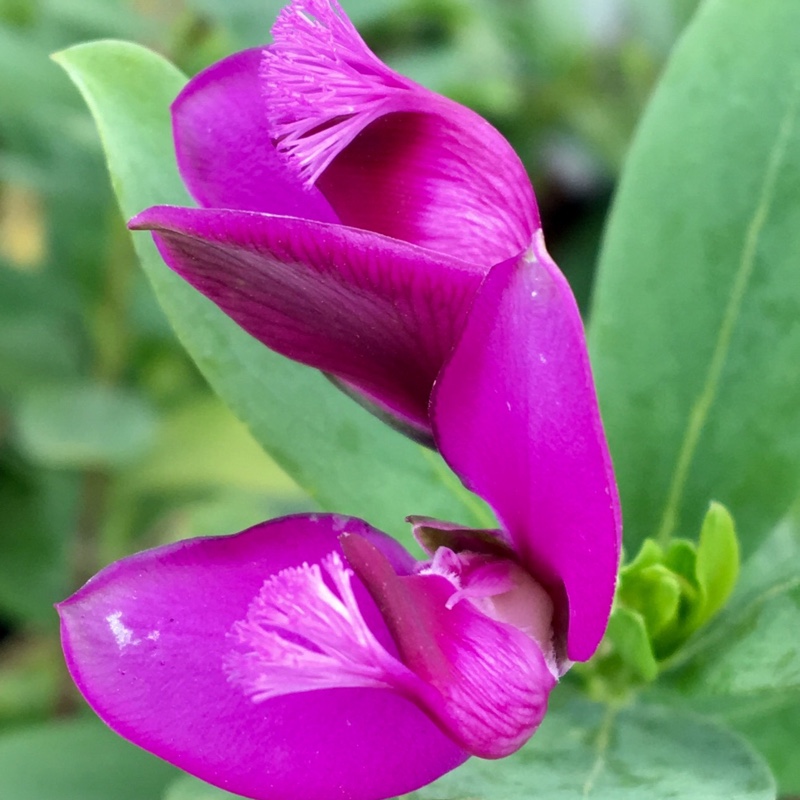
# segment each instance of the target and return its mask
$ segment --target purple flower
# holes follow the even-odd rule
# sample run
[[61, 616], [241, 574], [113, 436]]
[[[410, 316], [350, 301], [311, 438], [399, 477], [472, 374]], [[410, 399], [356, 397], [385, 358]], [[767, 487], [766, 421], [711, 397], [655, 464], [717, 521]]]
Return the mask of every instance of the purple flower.
[[471, 112], [391, 72], [368, 51], [334, 0], [297, 0], [279, 16], [272, 47], [234, 55], [192, 80], [173, 106], [180, 171], [202, 208], [150, 208], [130, 224], [151, 230], [166, 262], [257, 338], [278, 351], [333, 374], [344, 385], [435, 446], [465, 484], [492, 505], [501, 527], [488, 532], [418, 517], [409, 518], [428, 557], [418, 563], [392, 539], [357, 518], [310, 514], [265, 522], [235, 536], [188, 541], [136, 555], [108, 567], [60, 607], [65, 655], [75, 682], [101, 717], [120, 734], [207, 781], [246, 796], [275, 800], [376, 800], [412, 791], [474, 756], [497, 758], [513, 753], [533, 734], [545, 713], [549, 692], [572, 661], [589, 659], [603, 636], [613, 597], [620, 544], [619, 506], [577, 309], [565, 280], [545, 250], [533, 193], [519, 161], [499, 134]]
[[132, 229], [150, 229], [167, 264], [212, 300], [248, 332], [274, 350], [333, 375], [340, 386], [413, 435], [430, 442], [429, 400], [433, 383], [457, 341], [477, 289], [493, 264], [540, 251], [530, 247], [541, 233], [535, 197], [522, 164], [505, 139], [481, 117], [389, 70], [366, 46], [335, 0], [296, 0], [277, 18], [270, 47], [241, 52], [216, 64], [190, 81], [173, 105], [175, 140], [180, 173], [201, 208], [153, 207], [131, 220]]
[[274, 800], [377, 800], [413, 790], [461, 764], [470, 754], [494, 759], [515, 751], [532, 735], [545, 713], [548, 694], [571, 660], [589, 659], [602, 636], [612, 603], [619, 550], [619, 505], [588, 366], [580, 321], [564, 279], [541, 250], [521, 260], [511, 259], [494, 268], [480, 289], [455, 350], [438, 380], [432, 402], [433, 429], [442, 454], [468, 485], [493, 505], [503, 529], [481, 532], [429, 519], [410, 518], [429, 558], [418, 563], [396, 542], [359, 519], [329, 515], [289, 517], [264, 523], [237, 535], [184, 542], [139, 554], [110, 566], [60, 606], [64, 651], [74, 680], [99, 715], [118, 733], [207, 781], [245, 796]]
[[[356, 518], [325, 516], [288, 517], [260, 525], [235, 536], [194, 540], [143, 553], [110, 566], [60, 607], [64, 647], [72, 676], [97, 713], [118, 733], [202, 779], [248, 797], [277, 800], [390, 797], [420, 787], [466, 760], [469, 748], [487, 756], [506, 754], [524, 743], [544, 714], [547, 695], [555, 680], [536, 641], [515, 627], [490, 618], [470, 600], [453, 595], [462, 579], [441, 557], [417, 569], [409, 555], [387, 537]], [[383, 613], [348, 565], [342, 551], [353, 548], [367, 561], [371, 579], [390, 598]], [[478, 591], [477, 601], [492, 604], [479, 593], [515, 585], [512, 563], [495, 559], [501, 574], [464, 581], [462, 592]], [[448, 551], [456, 566], [466, 558]], [[541, 607], [528, 610], [535, 624]], [[523, 603], [526, 585], [517, 588]]]

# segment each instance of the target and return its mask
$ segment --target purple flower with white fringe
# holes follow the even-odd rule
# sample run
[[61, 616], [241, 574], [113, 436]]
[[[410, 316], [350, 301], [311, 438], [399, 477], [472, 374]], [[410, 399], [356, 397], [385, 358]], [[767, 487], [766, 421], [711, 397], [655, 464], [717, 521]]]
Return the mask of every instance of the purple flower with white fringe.
[[392, 72], [369, 51], [334, 0], [297, 0], [279, 16], [271, 47], [235, 54], [192, 79], [172, 107], [180, 172], [201, 208], [151, 207], [130, 223], [151, 231], [167, 263], [264, 344], [333, 375], [342, 386], [418, 437], [432, 442], [466, 486], [492, 506], [500, 527], [482, 531], [422, 517], [409, 518], [427, 557], [420, 561], [364, 520], [336, 515], [299, 515], [266, 522], [233, 536], [192, 540], [141, 553], [111, 565], [59, 607], [65, 653], [74, 680], [97, 713], [119, 734], [214, 785], [262, 800], [377, 800], [413, 791], [473, 757], [500, 758], [516, 751], [535, 732], [545, 713], [549, 693], [571, 662], [591, 658], [604, 632], [613, 599], [620, 546], [619, 503], [593, 386], [580, 315], [565, 280], [545, 250], [533, 193], [520, 163], [503, 138], [480, 117]]
[[429, 558], [418, 563], [394, 540], [359, 519], [328, 515], [306, 515], [273, 520], [234, 536], [188, 541], [146, 552], [111, 565], [60, 606], [64, 648], [74, 680], [99, 715], [121, 735], [211, 783], [252, 798], [377, 800], [411, 791], [459, 765], [471, 754], [492, 759], [513, 753], [533, 734], [545, 714], [548, 694], [571, 661], [589, 659], [601, 639], [612, 603], [619, 550], [619, 511], [615, 486], [579, 334], [570, 314], [560, 313], [560, 282], [512, 261], [493, 270], [479, 293], [461, 339], [437, 383], [431, 410], [439, 449], [465, 482], [492, 505], [503, 528], [479, 531], [425, 518], [410, 518]]

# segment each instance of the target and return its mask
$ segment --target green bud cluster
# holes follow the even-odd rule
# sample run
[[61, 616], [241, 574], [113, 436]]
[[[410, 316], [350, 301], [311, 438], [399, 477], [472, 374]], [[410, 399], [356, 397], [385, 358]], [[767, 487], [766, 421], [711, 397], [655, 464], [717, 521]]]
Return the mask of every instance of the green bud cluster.
[[678, 652], [685, 643], [723, 608], [733, 591], [739, 572], [739, 548], [733, 519], [725, 507], [714, 501], [705, 516], [697, 543], [686, 539], [674, 539], [663, 545], [652, 539], [645, 540], [637, 556], [621, 569], [614, 606], [604, 642], [595, 658], [582, 672], [591, 694], [605, 697], [625, 694], [628, 690], [655, 680], [665, 661]]

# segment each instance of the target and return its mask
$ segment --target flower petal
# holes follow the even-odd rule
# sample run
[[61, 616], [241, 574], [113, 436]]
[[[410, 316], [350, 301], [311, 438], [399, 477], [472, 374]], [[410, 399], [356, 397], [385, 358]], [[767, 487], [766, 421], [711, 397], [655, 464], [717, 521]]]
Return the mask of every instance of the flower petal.
[[364, 393], [367, 397], [421, 432], [429, 431], [427, 406], [434, 379], [458, 337], [481, 276], [457, 260], [370, 233], [322, 223], [236, 211], [156, 207], [144, 211], [129, 223], [133, 229], [150, 229], [167, 264], [209, 298], [255, 338], [284, 355], [340, 377]]
[[258, 73], [264, 48], [255, 48], [237, 53], [209, 67], [190, 80], [174, 102], [172, 108], [174, 138], [180, 173], [190, 192], [201, 206], [241, 209], [296, 216], [330, 222], [338, 221], [329, 204], [316, 188], [304, 186], [296, 171], [276, 151], [270, 136], [267, 107]]
[[273, 135], [277, 138], [278, 147], [312, 184], [317, 184], [344, 224], [366, 229], [445, 253], [452, 253], [485, 269], [525, 248], [539, 223], [535, 197], [522, 163], [502, 135], [475, 113], [420, 86], [387, 68], [367, 47], [335, 0], [297, 0], [282, 11], [273, 29], [274, 44], [266, 49], [262, 70]]
[[444, 577], [435, 574], [399, 576], [375, 544], [356, 534], [343, 536], [342, 546], [349, 562], [379, 605], [400, 652], [402, 661], [439, 694], [418, 692], [417, 700], [466, 751], [483, 758], [500, 758], [515, 752], [530, 738], [544, 717], [548, 696], [556, 681], [538, 644], [526, 634], [511, 625], [492, 619], [467, 600], [450, 603], [455, 587]]
[[562, 617], [555, 623], [567, 629], [567, 656], [574, 661], [590, 658], [603, 635], [613, 599], [620, 548], [621, 515], [611, 462], [601, 424], [580, 317], [568, 285], [546, 252], [540, 235], [528, 253], [494, 267], [480, 290], [461, 340], [439, 378], [432, 397], [432, 421], [439, 450], [467, 487], [485, 499], [495, 510], [529, 571], [554, 593]]
[[412, 535], [427, 554], [432, 555], [441, 547], [445, 547], [457, 553], [466, 550], [500, 557], [511, 560], [516, 560], [516, 554], [506, 532], [498, 529], [486, 530], [467, 528], [461, 525], [428, 517], [411, 515], [405, 519], [412, 525]]
[[[342, 688], [310, 691], [254, 702], [225, 674], [225, 662], [236, 644], [229, 632], [243, 618], [269, 576], [340, 551], [337, 536], [348, 530], [379, 544], [402, 571], [409, 558], [396, 543], [359, 520], [329, 515], [291, 517], [264, 523], [235, 536], [187, 541], [139, 554], [110, 566], [59, 607], [64, 648], [72, 676], [97, 713], [118, 733], [204, 780], [244, 796], [274, 800], [328, 800], [332, 797], [376, 800], [413, 790], [460, 764], [467, 757], [414, 704], [390, 689]], [[384, 648], [395, 651], [377, 608], [357, 580], [353, 581], [357, 602], [367, 624]]]

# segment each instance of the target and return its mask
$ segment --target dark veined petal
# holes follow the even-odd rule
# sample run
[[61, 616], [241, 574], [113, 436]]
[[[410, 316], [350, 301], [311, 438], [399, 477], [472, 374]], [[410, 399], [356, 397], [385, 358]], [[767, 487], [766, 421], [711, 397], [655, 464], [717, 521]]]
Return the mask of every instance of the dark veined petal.
[[304, 186], [296, 171], [276, 151], [270, 136], [266, 102], [258, 72], [264, 48], [255, 48], [237, 53], [212, 65], [189, 81], [172, 106], [174, 139], [180, 173], [189, 190], [200, 205], [207, 207], [242, 209], [294, 216], [331, 222], [338, 221], [327, 201], [316, 188]]
[[393, 636], [402, 660], [433, 692], [417, 691], [417, 700], [462, 747], [473, 755], [488, 758], [500, 758], [515, 752], [530, 738], [544, 717], [548, 698], [556, 680], [538, 643], [514, 626], [489, 617], [467, 600], [453, 603], [455, 590], [448, 579], [436, 574], [399, 575], [375, 544], [356, 534], [343, 536], [342, 546], [348, 561], [378, 604]]
[[[63, 645], [72, 677], [95, 710], [116, 732], [204, 780], [238, 794], [265, 800], [329, 800], [333, 797], [355, 800], [377, 800], [415, 790], [463, 762], [467, 756], [411, 701], [381, 683], [380, 670], [347, 651], [353, 634], [363, 643], [364, 633], [348, 632], [344, 624], [357, 603], [356, 622], [369, 628], [366, 647], [402, 676], [404, 670], [376, 606], [356, 578], [343, 578], [354, 596], [336, 598], [327, 577], [295, 611], [309, 616], [294, 620], [291, 603], [268, 607], [270, 589], [279, 590], [279, 601], [293, 591], [292, 580], [322, 562], [340, 559], [339, 535], [350, 531], [376, 543], [402, 573], [411, 558], [390, 538], [353, 518], [324, 515], [289, 517], [262, 524], [234, 536], [192, 540], [145, 552], [109, 566], [60, 607]], [[257, 663], [275, 644], [282, 608], [287, 608], [293, 631], [281, 631], [283, 645], [292, 650], [282, 664]], [[304, 675], [305, 661], [326, 658], [344, 677], [319, 672], [315, 679], [341, 684], [336, 688], [313, 688], [314, 673]], [[314, 640], [313, 613], [330, 613], [340, 626]], [[248, 682], [246, 658], [251, 655], [264, 675]], [[356, 674], [359, 666], [368, 669], [363, 680]], [[242, 641], [252, 652], [242, 652]]]
[[441, 453], [467, 486], [493, 506], [527, 568], [555, 594], [563, 618], [556, 623], [567, 629], [566, 652], [571, 660], [586, 660], [592, 655], [604, 633], [613, 598], [620, 551], [621, 518], [615, 481], [600, 418], [580, 316], [568, 285], [546, 252], [540, 235], [529, 252], [495, 267], [482, 285], [460, 342], [439, 377], [432, 398], [432, 423]]
[[535, 197], [522, 164], [507, 141], [490, 124], [471, 111], [416, 84], [386, 67], [368, 48], [335, 0], [296, 0], [281, 12], [273, 29], [274, 43], [267, 48], [261, 70], [273, 139], [308, 185], [317, 185], [343, 223], [458, 256], [485, 269], [525, 248], [539, 224]]
[[151, 230], [166, 263], [209, 298], [255, 338], [284, 355], [340, 377], [423, 437], [429, 430], [427, 406], [434, 379], [457, 339], [481, 276], [456, 259], [363, 231], [303, 220], [237, 211], [156, 207], [143, 212], [131, 221], [130, 228]]

